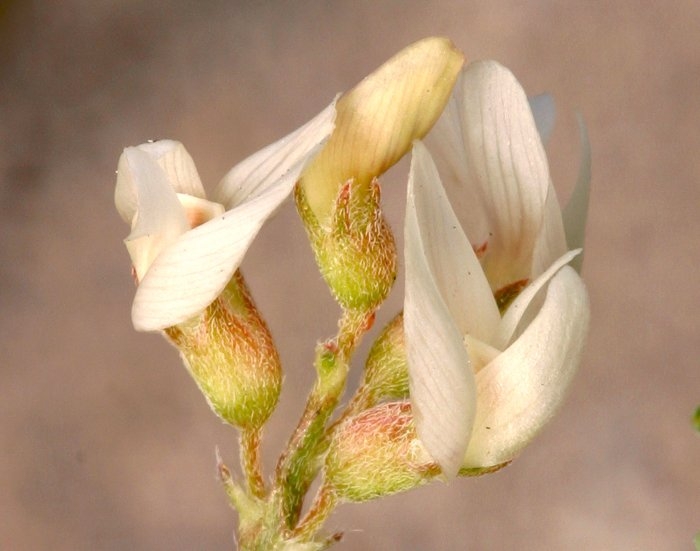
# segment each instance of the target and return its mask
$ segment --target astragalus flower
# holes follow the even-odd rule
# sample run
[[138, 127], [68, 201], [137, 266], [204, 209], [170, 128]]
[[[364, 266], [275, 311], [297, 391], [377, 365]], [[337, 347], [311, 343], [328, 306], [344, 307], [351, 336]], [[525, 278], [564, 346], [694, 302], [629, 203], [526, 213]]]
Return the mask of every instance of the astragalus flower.
[[200, 313], [220, 295], [238, 268], [247, 250], [263, 224], [290, 194], [303, 169], [329, 136], [334, 126], [335, 108], [334, 103], [305, 125], [284, 138], [254, 154], [237, 165], [223, 178], [210, 201], [206, 198], [203, 186], [191, 157], [179, 142], [165, 140], [126, 148], [119, 161], [115, 198], [117, 210], [132, 229], [125, 241], [131, 257], [138, 285], [132, 309], [132, 319], [136, 330], [149, 331], [162, 330], [190, 319]]
[[574, 269], [567, 265], [580, 251], [581, 245], [586, 208], [588, 167], [585, 162], [573, 198], [580, 203], [567, 210], [566, 229], [549, 174], [547, 160], [531, 107], [520, 85], [508, 70], [494, 62], [477, 62], [465, 67], [443, 115], [423, 143], [415, 142], [409, 180], [405, 233], [406, 291], [404, 309], [404, 327], [409, 369], [410, 392], [419, 438], [448, 477], [462, 468], [489, 467], [510, 461], [534, 436], [558, 408], [579, 362], [589, 322], [589, 306], [584, 284]]

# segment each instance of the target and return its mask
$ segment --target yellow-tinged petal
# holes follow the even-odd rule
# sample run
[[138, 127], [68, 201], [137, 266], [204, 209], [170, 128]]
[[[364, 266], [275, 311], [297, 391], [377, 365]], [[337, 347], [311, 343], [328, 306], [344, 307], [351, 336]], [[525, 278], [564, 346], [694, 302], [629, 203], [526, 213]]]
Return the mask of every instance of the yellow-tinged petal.
[[327, 144], [304, 173], [301, 182], [310, 207], [321, 224], [325, 224], [328, 220], [340, 186], [352, 178], [357, 182], [369, 184], [373, 178], [381, 174], [399, 160], [409, 149], [413, 140], [421, 138], [430, 130], [445, 106], [463, 63], [463, 56], [446, 38], [428, 38], [415, 43], [400, 52], [338, 100], [336, 128]]

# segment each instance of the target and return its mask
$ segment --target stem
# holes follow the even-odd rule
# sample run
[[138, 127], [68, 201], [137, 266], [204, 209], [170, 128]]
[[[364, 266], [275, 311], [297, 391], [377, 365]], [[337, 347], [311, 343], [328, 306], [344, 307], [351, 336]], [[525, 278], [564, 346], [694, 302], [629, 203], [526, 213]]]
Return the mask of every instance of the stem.
[[319, 489], [308, 512], [292, 533], [293, 537], [298, 538], [302, 541], [306, 541], [312, 538], [325, 522], [338, 503], [338, 497], [334, 489], [330, 486], [324, 483]]
[[265, 498], [266, 490], [262, 472], [260, 449], [261, 437], [261, 430], [257, 429], [246, 429], [241, 432], [239, 440], [240, 446], [240, 458], [243, 471], [247, 481], [249, 493], [258, 498]]
[[293, 528], [298, 521], [304, 496], [320, 467], [321, 456], [325, 450], [325, 430], [327, 422], [337, 406], [345, 387], [349, 366], [349, 359], [364, 333], [369, 330], [374, 319], [374, 313], [345, 310], [341, 319], [336, 339], [317, 345], [315, 364], [317, 372], [317, 380], [309, 396], [301, 419], [285, 451], [281, 457], [277, 467], [276, 488], [280, 489], [278, 496], [283, 520], [288, 528]]

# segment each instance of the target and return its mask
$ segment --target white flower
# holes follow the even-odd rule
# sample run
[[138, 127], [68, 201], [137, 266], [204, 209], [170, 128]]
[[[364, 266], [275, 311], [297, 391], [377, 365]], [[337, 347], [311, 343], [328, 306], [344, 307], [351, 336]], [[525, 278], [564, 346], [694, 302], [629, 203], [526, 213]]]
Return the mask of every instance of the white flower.
[[406, 289], [404, 323], [412, 401], [419, 437], [447, 476], [455, 475], [460, 467], [488, 467], [511, 460], [534, 436], [557, 409], [579, 363], [588, 327], [589, 307], [585, 286], [575, 270], [566, 265], [579, 253], [582, 242], [587, 205], [588, 165], [585, 161], [573, 197], [577, 204], [567, 209], [567, 232], [550, 178], [546, 157], [532, 111], [544, 110], [541, 127], [544, 133], [551, 120], [547, 98], [530, 105], [520, 85], [509, 71], [494, 62], [477, 62], [466, 67], [442, 116], [424, 143], [415, 142], [408, 191], [405, 234]]
[[335, 102], [308, 123], [284, 138], [254, 154], [237, 165], [223, 178], [213, 196], [214, 202], [208, 201], [194, 163], [181, 143], [167, 140], [126, 148], [119, 160], [115, 199], [118, 211], [132, 229], [125, 242], [131, 256], [136, 276], [139, 283], [132, 309], [132, 318], [135, 329], [145, 331], [161, 330], [192, 318], [209, 305], [222, 291], [240, 265], [245, 253], [263, 224], [290, 194], [302, 170], [331, 134], [334, 126]]

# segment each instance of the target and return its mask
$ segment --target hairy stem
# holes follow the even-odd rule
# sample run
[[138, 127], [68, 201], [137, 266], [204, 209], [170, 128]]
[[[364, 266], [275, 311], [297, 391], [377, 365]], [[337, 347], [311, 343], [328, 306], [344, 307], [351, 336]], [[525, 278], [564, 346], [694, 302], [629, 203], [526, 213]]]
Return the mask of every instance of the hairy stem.
[[336, 408], [345, 388], [350, 358], [361, 338], [370, 328], [374, 319], [374, 313], [345, 310], [340, 321], [338, 334], [335, 339], [318, 345], [316, 352], [315, 366], [317, 373], [317, 379], [313, 389], [308, 398], [303, 415], [277, 467], [276, 486], [282, 518], [287, 527], [291, 529], [297, 524], [304, 496], [320, 467], [323, 453], [326, 448], [325, 436], [327, 423]]
[[249, 493], [258, 498], [262, 498], [266, 495], [266, 490], [262, 472], [260, 449], [261, 439], [261, 433], [260, 429], [248, 429], [241, 432], [239, 440], [240, 444], [240, 461], [247, 481]]
[[338, 503], [338, 498], [334, 488], [324, 483], [319, 489], [309, 510], [305, 516], [299, 523], [297, 527], [292, 533], [293, 537], [297, 538], [303, 541], [307, 540], [313, 537], [323, 525]]

